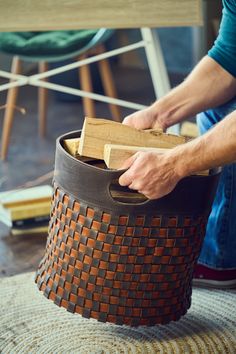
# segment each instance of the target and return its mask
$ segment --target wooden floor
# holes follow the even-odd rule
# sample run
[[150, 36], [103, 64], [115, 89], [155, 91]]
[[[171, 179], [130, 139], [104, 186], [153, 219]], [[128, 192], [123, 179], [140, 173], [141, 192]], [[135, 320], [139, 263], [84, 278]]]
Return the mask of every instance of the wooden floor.
[[[11, 143], [7, 162], [0, 162], [0, 191], [5, 191], [23, 185], [30, 180], [34, 180], [40, 176], [53, 170], [55, 146], [55, 139], [60, 135], [66, 132], [74, 130], [81, 129], [83, 122], [83, 114], [81, 102], [63, 102], [53, 93], [50, 94], [48, 114], [48, 133], [46, 139], [40, 139], [37, 134], [37, 89], [29, 87], [25, 87], [20, 90], [20, 94], [18, 105], [25, 108], [27, 112], [26, 116], [21, 116], [20, 113], [16, 113], [12, 132]], [[14, 236], [10, 235], [10, 231], [4, 224], [0, 223], [0, 277], [12, 275], [28, 271], [36, 270], [39, 262], [43, 255], [46, 242], [46, 235], [40, 235]], [[115, 71], [115, 80], [120, 99], [121, 98], [149, 105], [154, 101], [154, 95], [150, 78], [149, 73], [145, 71], [136, 69], [120, 69]], [[102, 118], [110, 118], [110, 113], [106, 104], [100, 103], [96, 103], [96, 116]], [[183, 77], [176, 75], [171, 75], [172, 87], [181, 81]], [[0, 133], [2, 128], [3, 112], [0, 111]], [[127, 109], [123, 109], [123, 117], [132, 112]], [[5, 103], [5, 98], [3, 94], [0, 97], [0, 105]], [[51, 180], [46, 181], [50, 184]]]

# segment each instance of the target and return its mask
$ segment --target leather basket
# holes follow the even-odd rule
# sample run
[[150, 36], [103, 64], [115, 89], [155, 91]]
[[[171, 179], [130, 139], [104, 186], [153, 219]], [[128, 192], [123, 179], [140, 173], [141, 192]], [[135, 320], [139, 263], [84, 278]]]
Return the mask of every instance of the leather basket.
[[77, 131], [64, 135], [57, 140], [54, 182], [54, 192], [52, 200], [49, 233], [45, 253], [36, 274], [36, 283], [45, 296], [72, 313], [78, 313], [87, 318], [94, 318], [100, 321], [132, 326], [166, 324], [172, 320], [176, 321], [187, 312], [191, 303], [191, 285], [194, 265], [199, 255], [211, 206], [220, 173], [212, 171], [210, 176], [191, 176], [181, 180], [171, 194], [157, 200], [148, 200], [142, 203], [130, 204], [114, 200], [110, 192], [110, 184], [119, 177], [123, 171], [106, 170], [95, 167], [78, 160], [67, 153], [63, 146], [63, 139], [79, 137], [81, 132]]

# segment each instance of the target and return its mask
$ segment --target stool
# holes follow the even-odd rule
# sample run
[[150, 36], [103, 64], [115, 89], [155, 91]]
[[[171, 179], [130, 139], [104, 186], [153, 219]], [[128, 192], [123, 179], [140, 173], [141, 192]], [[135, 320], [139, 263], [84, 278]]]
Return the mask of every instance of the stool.
[[[113, 34], [114, 30], [101, 29], [97, 30], [58, 31], [40, 32], [19, 32], [0, 33], [0, 50], [5, 53], [13, 55], [11, 74], [21, 74], [21, 61], [38, 62], [39, 73], [47, 72], [49, 62], [59, 62], [71, 58], [78, 60], [85, 60], [88, 56], [105, 52], [104, 42]], [[16, 103], [18, 91], [18, 86], [8, 89], [6, 108], [3, 123], [1, 156], [4, 161], [7, 156], [13, 119], [14, 109]], [[106, 95], [110, 97], [117, 97], [109, 62], [106, 57], [98, 62], [98, 66]], [[38, 92], [39, 122], [39, 133], [41, 137], [45, 137], [46, 128], [47, 88], [40, 87]], [[80, 83], [82, 90], [89, 92], [93, 91], [91, 75], [89, 65], [84, 65], [79, 68]], [[87, 97], [82, 97], [83, 102], [84, 114], [91, 117], [96, 115], [93, 99]], [[112, 116], [114, 120], [119, 121], [121, 116], [119, 107], [113, 104], [109, 104]]]

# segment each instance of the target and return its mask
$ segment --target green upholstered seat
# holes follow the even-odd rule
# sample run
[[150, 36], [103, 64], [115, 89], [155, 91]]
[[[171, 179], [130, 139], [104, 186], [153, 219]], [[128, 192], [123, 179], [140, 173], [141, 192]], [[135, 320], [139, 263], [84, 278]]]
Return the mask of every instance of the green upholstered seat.
[[47, 61], [56, 61], [68, 58], [81, 53], [104, 41], [110, 37], [113, 32], [112, 30], [100, 29], [95, 29], [91, 30], [58, 31], [36, 32], [4, 32], [0, 33], [0, 51], [13, 55], [17, 55], [27, 60], [34, 61], [44, 60]]

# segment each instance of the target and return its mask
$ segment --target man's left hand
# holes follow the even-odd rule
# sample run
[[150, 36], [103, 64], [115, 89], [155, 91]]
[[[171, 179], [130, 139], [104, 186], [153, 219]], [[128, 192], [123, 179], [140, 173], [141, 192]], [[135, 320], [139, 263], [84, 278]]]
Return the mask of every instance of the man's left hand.
[[174, 159], [170, 153], [168, 152], [162, 154], [154, 152], [137, 152], [137, 153], [125, 161], [122, 167], [124, 169], [128, 169], [125, 173], [120, 176], [119, 180], [120, 186], [127, 186], [131, 189], [137, 190], [138, 192], [143, 194], [149, 199], [155, 199], [160, 198], [166, 195], [172, 191], [175, 187], [178, 182], [182, 177], [178, 175], [175, 169], [175, 164]]

